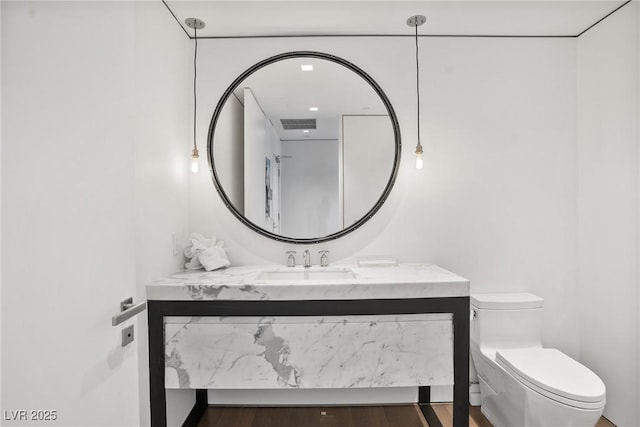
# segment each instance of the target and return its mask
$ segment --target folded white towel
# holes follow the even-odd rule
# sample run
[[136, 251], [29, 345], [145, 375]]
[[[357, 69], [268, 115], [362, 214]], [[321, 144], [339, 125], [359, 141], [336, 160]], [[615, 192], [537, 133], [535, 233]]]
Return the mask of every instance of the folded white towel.
[[230, 265], [226, 252], [223, 241], [218, 241], [214, 235], [209, 239], [198, 233], [191, 233], [189, 244], [185, 247], [184, 252], [185, 257], [190, 258], [189, 262], [185, 264], [185, 268], [189, 270], [195, 270], [203, 267], [208, 271], [219, 269]]
[[199, 256], [194, 256], [185, 264], [185, 268], [188, 270], [197, 270], [203, 268], [203, 267], [198, 257]]
[[195, 246], [194, 247], [194, 242], [199, 242], [206, 239], [205, 237], [198, 233], [192, 233], [188, 242], [183, 251], [185, 257], [189, 259], [197, 258], [197, 250]]
[[229, 266], [230, 263], [227, 257], [226, 252], [224, 248], [220, 246], [212, 246], [198, 253], [198, 258], [200, 262], [204, 267], [208, 271], [210, 271]]

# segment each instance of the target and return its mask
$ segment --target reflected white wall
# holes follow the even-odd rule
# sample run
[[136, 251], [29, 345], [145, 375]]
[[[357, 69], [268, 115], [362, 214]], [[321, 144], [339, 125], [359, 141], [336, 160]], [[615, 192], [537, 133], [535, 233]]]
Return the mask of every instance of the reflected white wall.
[[342, 143], [343, 181], [343, 204], [344, 226], [348, 227], [366, 215], [379, 199], [389, 180], [393, 169], [394, 151], [394, 133], [390, 116], [346, 115], [342, 117], [341, 131]]
[[[273, 192], [279, 192], [277, 172], [277, 157], [281, 152], [280, 141], [269, 119], [265, 116], [259, 103], [249, 88], [244, 88], [244, 111], [244, 207], [245, 217], [260, 228], [270, 231], [274, 231], [279, 227], [278, 210], [278, 194], [275, 194], [276, 203], [273, 202]], [[271, 200], [267, 199], [267, 186], [271, 189]]]
[[[215, 139], [220, 143], [214, 144], [214, 158], [217, 166], [216, 170], [219, 181], [231, 203], [240, 213], [244, 213], [244, 108], [242, 103], [232, 94], [228, 100], [225, 107], [221, 111], [215, 130]], [[204, 155], [200, 157], [207, 158]]]
[[286, 157], [282, 159], [281, 167], [282, 175], [282, 235], [309, 238], [331, 234], [342, 229], [342, 223], [339, 214], [339, 189], [338, 185], [339, 171], [338, 153], [339, 145], [337, 140], [303, 140], [301, 141], [282, 141], [282, 154]]

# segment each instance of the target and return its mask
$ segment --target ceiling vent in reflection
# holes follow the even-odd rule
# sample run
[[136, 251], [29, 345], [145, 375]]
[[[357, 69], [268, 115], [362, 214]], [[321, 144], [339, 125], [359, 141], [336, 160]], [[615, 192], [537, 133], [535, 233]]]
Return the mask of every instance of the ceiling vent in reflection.
[[299, 130], [316, 129], [316, 119], [280, 119], [282, 125], [284, 130]]

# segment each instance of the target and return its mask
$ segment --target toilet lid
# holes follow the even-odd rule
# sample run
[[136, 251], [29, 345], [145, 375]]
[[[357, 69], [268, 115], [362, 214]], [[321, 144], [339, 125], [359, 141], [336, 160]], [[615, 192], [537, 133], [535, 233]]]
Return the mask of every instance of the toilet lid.
[[533, 294], [521, 292], [522, 293], [472, 293], [470, 296], [470, 302], [472, 306], [479, 309], [502, 310], [512, 310], [527, 309], [542, 308], [544, 301], [543, 299]]
[[524, 349], [502, 350], [496, 354], [496, 362], [512, 375], [531, 388], [551, 398], [558, 397], [568, 399], [573, 406], [581, 406], [580, 402], [587, 404], [601, 402], [605, 399], [605, 386], [601, 379], [589, 369], [556, 349], [531, 348]]

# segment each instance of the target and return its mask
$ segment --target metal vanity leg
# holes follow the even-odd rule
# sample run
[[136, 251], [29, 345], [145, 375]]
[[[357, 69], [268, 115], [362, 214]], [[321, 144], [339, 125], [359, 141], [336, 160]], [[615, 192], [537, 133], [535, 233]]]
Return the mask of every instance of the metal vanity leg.
[[418, 388], [418, 404], [427, 422], [430, 427], [443, 427], [440, 421], [435, 412], [431, 406], [430, 387], [428, 386], [422, 386]]
[[164, 333], [163, 316], [159, 308], [154, 301], [148, 301], [148, 322], [149, 344], [149, 372], [150, 394], [150, 414], [152, 427], [166, 427], [167, 423], [166, 412], [165, 369], [164, 352]]
[[208, 394], [206, 389], [195, 389], [196, 396], [196, 400], [194, 405], [192, 409], [183, 423], [181, 427], [197, 427], [208, 406]]
[[469, 427], [469, 319], [469, 297], [461, 297], [456, 306], [453, 316], [454, 354], [454, 393], [453, 416], [453, 427]]

